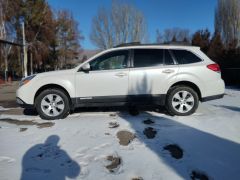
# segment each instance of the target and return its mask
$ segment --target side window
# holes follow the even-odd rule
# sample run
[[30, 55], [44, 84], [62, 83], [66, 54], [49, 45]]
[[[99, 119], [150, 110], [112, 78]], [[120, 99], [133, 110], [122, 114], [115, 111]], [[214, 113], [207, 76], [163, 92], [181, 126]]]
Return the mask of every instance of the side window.
[[173, 53], [176, 59], [179, 64], [188, 64], [195, 63], [203, 61], [202, 60], [194, 54], [193, 53], [186, 50], [172, 50]]
[[124, 51], [111, 52], [101, 56], [94, 60], [90, 62], [90, 66], [92, 71], [101, 70], [105, 70], [120, 69], [127, 68], [128, 58], [128, 50], [122, 50]]
[[161, 65], [163, 64], [163, 50], [161, 49], [135, 49], [134, 52], [134, 67], [147, 67]]
[[167, 65], [174, 65], [174, 62], [169, 52], [169, 50], [165, 50], [164, 53], [164, 64]]

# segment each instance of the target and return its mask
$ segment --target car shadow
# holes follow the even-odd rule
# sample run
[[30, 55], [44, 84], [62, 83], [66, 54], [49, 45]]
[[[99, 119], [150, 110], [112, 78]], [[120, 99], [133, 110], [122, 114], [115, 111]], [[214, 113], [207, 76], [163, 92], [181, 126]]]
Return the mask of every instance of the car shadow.
[[[78, 111], [85, 112], [111, 112], [118, 111], [118, 116], [129, 123], [131, 128], [135, 131], [136, 136], [140, 142], [144, 143], [147, 148], [157, 155], [160, 161], [162, 161], [180, 177], [178, 178], [189, 179], [240, 179], [240, 169], [239, 165], [240, 159], [240, 144], [209, 132], [206, 132], [200, 129], [185, 124], [180, 119], [190, 118], [189, 121], [194, 121], [194, 116], [198, 118], [198, 117], [192, 114], [193, 118], [189, 117], [174, 118], [170, 116], [166, 116], [166, 110], [163, 108], [159, 109], [149, 108], [142, 108], [140, 113], [135, 113], [132, 115], [127, 112], [128, 109], [123, 107], [118, 108], [82, 108]], [[169, 145], [174, 145], [181, 148], [184, 156], [178, 159], [171, 157], [170, 153], [165, 148]], [[155, 138], [150, 139], [146, 137], [145, 130], [151, 127], [156, 133]], [[146, 124], [142, 122], [145, 120], [152, 120], [153, 124]], [[151, 171], [151, 169], [145, 171]]]
[[240, 112], [240, 107], [233, 106], [219, 105], [213, 105], [216, 107], [220, 107], [234, 111], [239, 112]]
[[233, 86], [226, 86], [226, 89], [238, 91], [240, 90], [240, 85], [237, 85]]
[[[131, 128], [134, 129], [137, 138], [156, 154], [160, 160], [165, 162], [165, 164], [175, 171], [182, 179], [201, 179], [205, 177], [216, 179], [232, 179], [230, 178], [240, 179], [240, 169], [239, 165], [240, 159], [240, 144], [213, 134], [187, 125], [179, 121], [174, 120], [169, 117], [162, 115], [157, 116], [153, 113], [143, 112], [140, 116], [132, 117], [131, 115], [124, 113], [120, 113], [119, 116], [130, 123]], [[175, 159], [168, 154], [164, 149], [168, 145], [176, 145], [182, 149], [183, 153], [183, 157], [179, 159]], [[156, 137], [152, 139], [148, 139], [144, 131], [149, 127], [156, 131]], [[144, 124], [142, 120], [150, 119], [155, 123], [151, 124]]]
[[31, 108], [26, 108], [23, 110], [23, 114], [29, 116], [37, 116], [38, 114], [36, 110], [37, 109]]
[[76, 108], [73, 113], [90, 112], [127, 112], [131, 115], [134, 116], [138, 115], [140, 111], [148, 111], [157, 112], [162, 114], [169, 115], [169, 114], [165, 108], [164, 106], [136, 106], [132, 107], [126, 106], [115, 106], [111, 107], [86, 107]]
[[67, 153], [58, 146], [58, 143], [60, 139], [57, 135], [50, 135], [43, 144], [39, 144], [35, 145], [28, 150], [24, 155], [22, 161], [22, 169], [21, 180], [54, 180], [52, 179], [62, 180], [66, 179], [66, 177], [70, 178], [74, 178], [78, 176], [80, 172], [80, 167], [77, 162], [73, 161]]

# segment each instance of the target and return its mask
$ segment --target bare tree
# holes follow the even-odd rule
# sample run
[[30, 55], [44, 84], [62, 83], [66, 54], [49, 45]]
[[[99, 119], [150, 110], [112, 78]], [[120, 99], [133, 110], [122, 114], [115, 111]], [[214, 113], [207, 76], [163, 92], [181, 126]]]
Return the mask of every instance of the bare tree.
[[56, 41], [56, 47], [54, 48], [58, 49], [59, 62], [56, 64], [57, 68], [61, 68], [65, 67], [70, 64], [70, 60], [72, 60], [77, 57], [80, 53], [80, 49], [81, 47], [78, 41], [83, 39], [83, 37], [79, 31], [78, 30], [78, 23], [74, 20], [72, 15], [69, 11], [65, 10], [61, 10], [57, 12], [56, 25], [56, 33], [57, 37]]
[[215, 32], [220, 33], [222, 38], [225, 45], [226, 46], [227, 46], [234, 41], [238, 41], [239, 43], [240, 37], [239, 39], [240, 33], [240, 1], [238, 0], [218, 0], [218, 3], [215, 12]]
[[199, 30], [194, 33], [192, 39], [192, 45], [197, 46], [199, 46], [203, 52], [207, 53], [209, 48], [210, 42], [211, 33], [210, 33], [208, 29], [204, 29], [206, 30]]
[[[9, 17], [12, 12], [12, 7], [13, 9], [12, 5], [11, 7], [12, 1], [6, 0], [0, 0], [0, 39], [11, 41], [15, 40], [14, 39], [15, 29], [14, 30], [13, 22], [10, 21], [13, 20], [9, 18]], [[3, 44], [1, 50], [2, 51], [1, 53], [3, 56], [4, 60], [4, 64], [5, 68], [4, 67], [5, 77], [5, 81], [7, 81], [8, 67], [8, 55], [9, 55], [12, 48], [12, 45], [8, 44]]]
[[[165, 29], [161, 38], [161, 40], [162, 38], [164, 43], [168, 43], [172, 41], [183, 42], [189, 42], [190, 40], [190, 31], [187, 29], [176, 28], [172, 28], [170, 29]], [[158, 32], [157, 37], [158, 40], [159, 36], [158, 38], [159, 33]]]
[[170, 42], [173, 38], [174, 35], [171, 29], [165, 29], [163, 34], [164, 42]]
[[[101, 8], [100, 10], [99, 8], [98, 14], [93, 18], [92, 23], [92, 31], [90, 37], [91, 41], [98, 47], [101, 49], [106, 49], [112, 47], [113, 47], [113, 30], [112, 23], [111, 19], [110, 14], [105, 8]], [[121, 38], [116, 35], [116, 39]], [[121, 31], [119, 30], [117, 29], [117, 31]]]
[[[28, 54], [29, 58], [30, 66], [30, 73], [33, 74], [34, 72], [34, 68], [33, 66], [37, 67], [46, 62], [44, 62], [47, 58], [49, 51], [48, 47], [49, 45], [49, 41], [51, 41], [53, 32], [52, 19], [52, 13], [49, 5], [43, 0], [35, 1], [34, 3], [29, 0], [25, 0], [27, 1], [23, 1], [22, 6], [24, 7], [22, 10], [22, 19], [24, 23], [23, 29], [25, 30], [26, 46], [25, 45], [26, 50], [26, 54]], [[25, 68], [25, 77], [28, 73], [27, 72], [27, 68], [28, 60], [27, 55], [26, 56], [26, 60], [24, 60]]]
[[144, 15], [137, 9], [133, 5], [122, 3], [117, 2], [119, 1], [113, 1], [112, 4], [111, 11], [104, 8], [100, 8], [97, 14], [93, 19], [92, 24], [92, 31], [90, 37], [91, 41], [98, 47], [101, 49], [105, 49], [110, 48], [117, 44], [131, 42], [137, 42], [144, 41], [146, 37], [146, 25]]
[[[28, 70], [32, 73], [44, 71], [53, 69], [58, 59], [64, 59], [63, 63], [70, 62], [70, 60], [77, 58], [80, 51], [80, 41], [82, 38], [81, 33], [78, 29], [77, 24], [70, 12], [62, 15], [63, 19], [59, 19], [58, 16], [53, 13], [52, 9], [46, 0], [0, 0], [0, 38], [7, 41], [12, 41], [23, 42], [23, 35], [25, 35], [26, 43], [24, 55], [29, 58], [29, 62], [24, 60], [24, 63], [21, 60], [21, 50], [10, 44], [0, 43], [0, 71], [5, 71], [5, 74], [8, 74], [8, 71], [17, 72], [17, 75], [24, 71], [22, 64], [25, 65], [26, 75]], [[23, 27], [26, 31], [22, 31]], [[22, 26], [24, 22], [25, 26]]]
[[158, 28], [156, 31], [156, 37], [157, 35], [156, 42], [157, 43], [163, 43], [164, 42], [164, 38], [162, 34]]
[[117, 1], [113, 1], [111, 14], [112, 20], [114, 27], [114, 33], [116, 36], [115, 40], [115, 44], [125, 43], [130, 42], [138, 42], [144, 40], [146, 31], [146, 28], [145, 19], [142, 13], [137, 9], [133, 6], [128, 4], [121, 4]]

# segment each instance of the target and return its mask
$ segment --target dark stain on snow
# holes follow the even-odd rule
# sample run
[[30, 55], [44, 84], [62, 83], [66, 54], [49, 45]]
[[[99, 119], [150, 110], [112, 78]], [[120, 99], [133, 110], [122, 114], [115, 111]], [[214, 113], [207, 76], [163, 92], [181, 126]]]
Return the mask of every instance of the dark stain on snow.
[[127, 146], [135, 137], [136, 136], [132, 133], [128, 131], [124, 130], [120, 131], [117, 133], [117, 136], [119, 140], [119, 144], [125, 146]]
[[155, 138], [155, 137], [157, 133], [157, 132], [154, 128], [150, 127], [146, 128], [145, 128], [143, 132], [145, 136], [149, 139], [151, 139]]
[[143, 178], [141, 177], [134, 177], [130, 180], [143, 180]]
[[172, 144], [165, 146], [164, 149], [165, 150], [169, 151], [172, 157], [176, 159], [181, 159], [183, 156], [183, 151], [178, 145], [174, 144]]
[[115, 171], [119, 166], [121, 163], [121, 158], [120, 157], [108, 156], [105, 158], [112, 163], [108, 164], [110, 165], [104, 166], [111, 172], [115, 172]]
[[111, 117], [116, 117], [117, 115], [117, 113], [112, 113], [108, 115]]
[[20, 127], [19, 132], [23, 132], [27, 130], [29, 128], [21, 128]]
[[153, 124], [155, 122], [153, 121], [149, 118], [148, 119], [143, 121], [144, 124]]
[[44, 128], [51, 127], [56, 123], [50, 122], [47, 122], [43, 123], [38, 123], [36, 124], [38, 128], [41, 128], [39, 129]]
[[10, 124], [21, 125], [36, 125], [36, 122], [31, 121], [29, 120], [30, 121], [26, 120], [18, 120], [7, 118], [3, 119], [0, 119], [1, 122], [5, 122]]
[[1, 122], [9, 123], [10, 124], [14, 124], [19, 126], [23, 125], [27, 126], [31, 125], [35, 125], [39, 128], [42, 128], [51, 127], [56, 123], [51, 122], [39, 123], [29, 120], [19, 120], [6, 118], [4, 119], [0, 119]]
[[194, 180], [208, 180], [209, 179], [207, 175], [201, 172], [196, 171], [192, 171], [191, 175], [191, 179]]
[[119, 126], [118, 122], [109, 122], [109, 128], [115, 128], [119, 127]]

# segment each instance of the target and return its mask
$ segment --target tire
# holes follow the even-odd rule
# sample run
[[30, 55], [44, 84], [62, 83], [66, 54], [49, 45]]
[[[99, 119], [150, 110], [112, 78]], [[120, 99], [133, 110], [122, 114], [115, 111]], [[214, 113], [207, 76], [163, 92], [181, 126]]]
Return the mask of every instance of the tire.
[[199, 103], [199, 98], [197, 93], [192, 88], [185, 86], [178, 86], [171, 88], [168, 93], [166, 98], [166, 102], [165, 104], [168, 111], [170, 115], [186, 116], [194, 113], [198, 107]]
[[35, 106], [38, 113], [41, 118], [47, 120], [64, 119], [69, 114], [70, 110], [69, 98], [68, 97], [62, 90], [56, 89], [47, 89], [43, 91], [42, 91], [37, 97], [35, 101]]

